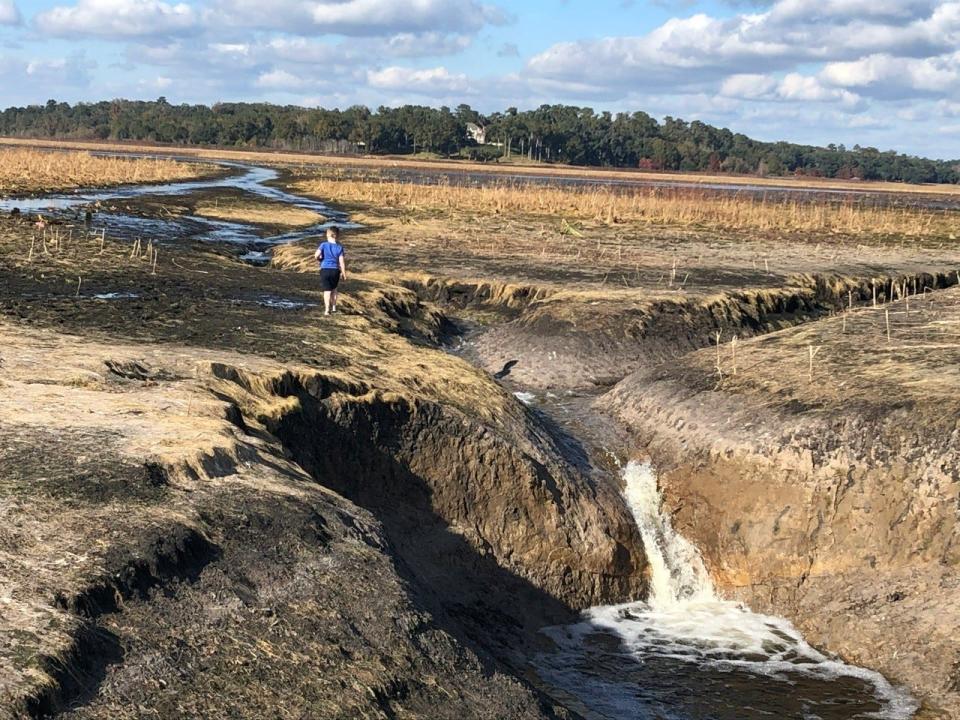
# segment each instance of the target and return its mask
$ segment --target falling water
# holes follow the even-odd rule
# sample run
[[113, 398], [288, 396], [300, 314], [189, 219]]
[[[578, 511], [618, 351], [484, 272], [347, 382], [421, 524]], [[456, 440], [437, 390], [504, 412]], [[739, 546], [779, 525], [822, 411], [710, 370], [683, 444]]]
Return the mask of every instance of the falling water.
[[894, 687], [880, 674], [847, 664], [810, 646], [790, 623], [784, 619], [751, 612], [742, 605], [719, 598], [697, 548], [674, 530], [664, 511], [655, 473], [649, 464], [632, 462], [624, 469], [625, 495], [643, 540], [650, 569], [650, 587], [648, 601], [591, 609], [574, 625], [548, 628], [543, 631], [554, 643], [554, 651], [540, 654], [532, 664], [542, 680], [586, 717], [622, 720], [640, 718], [671, 720], [745, 720], [753, 718], [796, 718], [806, 720], [847, 720], [866, 717], [902, 720], [912, 717], [919, 705], [905, 692]]

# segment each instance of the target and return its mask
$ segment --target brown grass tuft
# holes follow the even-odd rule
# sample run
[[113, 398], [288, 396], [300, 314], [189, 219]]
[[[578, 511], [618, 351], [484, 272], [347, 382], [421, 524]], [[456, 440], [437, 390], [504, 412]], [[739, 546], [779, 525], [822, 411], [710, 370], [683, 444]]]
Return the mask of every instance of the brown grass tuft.
[[298, 191], [339, 203], [398, 209], [408, 212], [437, 211], [463, 211], [487, 214], [522, 214], [560, 219], [569, 234], [575, 234], [576, 229], [567, 219], [596, 221], [611, 225], [630, 223], [691, 228], [788, 233], [823, 233], [854, 236], [893, 236], [915, 238], [947, 238], [956, 230], [954, 217], [949, 211], [872, 207], [852, 202], [843, 204], [816, 203], [782, 199], [760, 199], [752, 196], [724, 195], [690, 188], [563, 188], [501, 182], [482, 187], [456, 186], [446, 184], [428, 185], [371, 179], [343, 179], [319, 177], [301, 181], [295, 186]]
[[307, 209], [265, 202], [208, 202], [199, 204], [196, 208], [196, 214], [205, 217], [227, 221], [248, 222], [262, 225], [290, 227], [302, 227], [314, 225], [326, 220], [322, 215]]
[[85, 152], [59, 152], [43, 151], [25, 148], [0, 149], [0, 194], [11, 193], [39, 192], [98, 186], [185, 180], [209, 174], [217, 168], [170, 160], [153, 158], [104, 157]]

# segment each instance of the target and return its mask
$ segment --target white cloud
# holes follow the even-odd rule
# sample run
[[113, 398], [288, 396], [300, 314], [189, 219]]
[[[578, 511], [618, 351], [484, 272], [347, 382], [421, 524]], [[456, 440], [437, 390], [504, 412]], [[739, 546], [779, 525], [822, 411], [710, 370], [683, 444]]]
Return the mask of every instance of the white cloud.
[[777, 95], [786, 100], [808, 102], [839, 102], [848, 107], [853, 108], [860, 104], [860, 98], [855, 94], [845, 89], [829, 88], [824, 86], [816, 77], [803, 75], [798, 73], [790, 73], [784, 77], [777, 88]]
[[812, 18], [828, 18], [834, 20], [876, 18], [899, 21], [910, 20], [926, 16], [938, 3], [934, 0], [781, 0], [775, 6], [770, 16], [779, 22], [808, 21]]
[[598, 40], [558, 43], [529, 61], [528, 70], [535, 75], [554, 79], [638, 86], [672, 85], [684, 79], [691, 84], [747, 70], [760, 61], [773, 66], [781, 65], [794, 51], [789, 45], [777, 40], [763, 38], [756, 30], [763, 16], [750, 15], [727, 19], [716, 19], [701, 13], [685, 19], [671, 19], [645, 36], [635, 37], [609, 37]]
[[208, 46], [212, 52], [227, 56], [249, 56], [252, 46], [248, 43], [212, 43]]
[[110, 38], [172, 35], [196, 30], [199, 23], [199, 16], [192, 7], [184, 3], [174, 5], [158, 0], [81, 0], [74, 6], [58, 6], [39, 14], [35, 20], [37, 27], [43, 32], [53, 35], [72, 37], [87, 35]]
[[721, 85], [720, 92], [721, 96], [748, 99], [755, 99], [767, 96], [777, 87], [777, 80], [772, 76], [760, 74], [737, 74], [726, 78]]
[[778, 100], [796, 102], [834, 102], [839, 103], [849, 109], [864, 109], [861, 99], [854, 93], [844, 89], [824, 86], [817, 77], [804, 75], [797, 73], [788, 73], [778, 81], [774, 76], [759, 74], [741, 74], [731, 76], [724, 80], [720, 88], [720, 96], [725, 97], [764, 101], [773, 101]]
[[377, 50], [390, 57], [409, 57], [407, 58], [434, 56], [451, 55], [459, 53], [467, 49], [471, 44], [472, 40], [469, 35], [461, 34], [449, 34], [434, 32], [425, 32], [421, 33], [399, 33], [379, 42], [380, 46]]
[[925, 58], [954, 50], [960, 43], [960, 1], [914, 0], [781, 0], [762, 13], [742, 13], [725, 19], [701, 13], [685, 18], [673, 18], [645, 35], [633, 37], [611, 37], [594, 40], [558, 43], [528, 61], [528, 71], [534, 75], [561, 81], [588, 82], [609, 87], [654, 88], [684, 84], [698, 91], [706, 83], [721, 83], [731, 75], [755, 75], [759, 66], [767, 73], [794, 69], [801, 63], [840, 62], [856, 61], [868, 55], [885, 53], [899, 56]]
[[173, 81], [170, 77], [159, 76], [145, 79], [138, 82], [138, 89], [142, 92], [152, 94], [159, 92], [163, 92], [169, 89], [173, 85]]
[[39, 87], [49, 94], [50, 90], [81, 89], [89, 87], [91, 80], [91, 72], [97, 67], [96, 63], [88, 59], [84, 53], [78, 52], [67, 57], [35, 59], [0, 57], [0, 76], [13, 87], [24, 90]]
[[469, 80], [465, 74], [451, 73], [444, 67], [420, 70], [405, 67], [393, 66], [380, 70], [368, 72], [367, 79], [370, 86], [385, 90], [407, 92], [431, 96], [443, 96], [452, 93], [470, 93]]
[[0, 0], [0, 25], [18, 25], [21, 21], [21, 16], [17, 6], [14, 0]]
[[955, 118], [960, 117], [960, 102], [958, 102], [947, 100], [941, 100], [936, 104], [937, 112], [941, 115], [945, 117]]
[[305, 83], [303, 79], [287, 71], [280, 69], [276, 69], [271, 71], [263, 73], [258, 77], [255, 83], [257, 87], [273, 90], [289, 90], [302, 88]]
[[872, 55], [853, 61], [830, 63], [825, 66], [820, 74], [824, 81], [841, 88], [856, 88], [858, 92], [884, 97], [914, 97], [922, 95], [933, 95], [950, 96], [960, 90], [960, 51], [946, 55], [921, 59], [898, 57], [882, 54]]
[[507, 21], [507, 15], [497, 7], [472, 0], [274, 0], [267, 2], [260, 0], [217, 0], [216, 5], [217, 21], [236, 26], [249, 26], [261, 29], [280, 29], [303, 34], [331, 33], [355, 36], [382, 36], [403, 33], [452, 33], [475, 32], [490, 24], [501, 24]]
[[847, 121], [848, 127], [856, 129], [860, 128], [864, 129], [869, 128], [869, 129], [886, 128], [890, 127], [890, 122], [881, 118], [875, 117], [871, 115], [854, 115]]

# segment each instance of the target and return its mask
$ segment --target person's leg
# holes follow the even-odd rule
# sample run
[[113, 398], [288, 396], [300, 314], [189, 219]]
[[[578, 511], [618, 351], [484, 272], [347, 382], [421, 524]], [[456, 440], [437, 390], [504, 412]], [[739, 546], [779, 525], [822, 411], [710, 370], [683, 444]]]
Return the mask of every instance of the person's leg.
[[333, 293], [330, 291], [324, 291], [323, 296], [324, 298], [325, 314], [329, 315], [331, 311], [331, 301]]
[[338, 291], [337, 289], [334, 289], [331, 294], [332, 298], [331, 303], [331, 312], [337, 312]]

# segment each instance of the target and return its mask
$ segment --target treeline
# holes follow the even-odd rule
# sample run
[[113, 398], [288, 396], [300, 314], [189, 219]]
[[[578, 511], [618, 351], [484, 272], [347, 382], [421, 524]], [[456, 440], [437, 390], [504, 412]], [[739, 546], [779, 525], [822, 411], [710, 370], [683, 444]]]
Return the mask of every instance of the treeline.
[[643, 112], [617, 114], [564, 105], [546, 105], [524, 113], [514, 108], [484, 116], [464, 104], [455, 109], [412, 106], [371, 109], [361, 106], [331, 110], [249, 103], [222, 103], [209, 107], [201, 105], [172, 105], [164, 97], [152, 102], [117, 100], [73, 105], [50, 100], [46, 105], [7, 109], [0, 113], [0, 133], [5, 136], [144, 141], [192, 145], [268, 148], [346, 153], [403, 154], [425, 152], [484, 160], [515, 158], [580, 165], [767, 175], [797, 174], [833, 178], [942, 183], [960, 183], [960, 161], [936, 161], [868, 147], [835, 145], [817, 147], [781, 142], [762, 142], [699, 121], [689, 122], [668, 117], [662, 123]]

